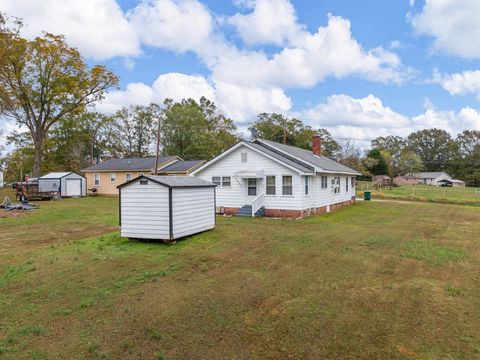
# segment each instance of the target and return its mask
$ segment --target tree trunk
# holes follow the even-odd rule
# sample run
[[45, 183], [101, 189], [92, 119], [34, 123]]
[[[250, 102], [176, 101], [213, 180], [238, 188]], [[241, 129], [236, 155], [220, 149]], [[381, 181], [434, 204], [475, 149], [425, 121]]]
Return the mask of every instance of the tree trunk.
[[43, 142], [44, 140], [41, 134], [37, 134], [34, 138], [34, 151], [35, 149], [34, 159], [33, 174], [30, 176], [35, 178], [40, 176], [40, 172], [43, 155]]

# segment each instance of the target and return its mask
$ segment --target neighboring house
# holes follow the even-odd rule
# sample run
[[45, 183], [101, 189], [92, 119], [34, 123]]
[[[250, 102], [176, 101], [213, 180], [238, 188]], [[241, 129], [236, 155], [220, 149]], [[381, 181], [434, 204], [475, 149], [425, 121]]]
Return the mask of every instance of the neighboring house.
[[216, 197], [217, 210], [222, 213], [243, 215], [262, 214], [275, 217], [299, 217], [327, 212], [355, 201], [355, 177], [361, 173], [321, 155], [321, 138], [317, 134], [313, 139], [313, 151], [306, 150], [261, 139], [250, 141], [241, 141], [194, 171], [193, 175], [217, 184]]
[[419, 182], [418, 181], [417, 177], [408, 175], [403, 175], [405, 176], [398, 176], [393, 179], [393, 184], [397, 186], [408, 185], [415, 185]]
[[159, 166], [158, 175], [185, 175], [183, 176], [189, 175], [195, 170], [204, 164], [206, 162], [203, 160], [193, 160], [189, 161], [176, 161], [160, 167]]
[[2, 166], [0, 166], [0, 187], [3, 187], [4, 185], [4, 171]]
[[374, 176], [373, 176], [372, 180], [374, 184], [385, 186], [390, 186], [391, 184], [391, 178], [387, 175], [376, 175]]
[[[87, 186], [89, 189], [93, 188], [97, 189], [97, 194], [115, 195], [119, 193], [116, 187], [141, 175], [149, 175], [154, 173], [156, 157], [146, 157], [144, 158], [132, 158], [110, 159], [84, 169], [82, 171], [87, 179]], [[187, 175], [195, 168], [200, 165], [196, 162], [184, 161], [178, 156], [159, 157], [158, 168], [164, 175]], [[171, 173], [165, 171], [165, 168], [176, 163], [177, 169]]]
[[414, 173], [413, 176], [417, 177], [418, 183], [418, 184], [439, 186], [438, 182], [441, 180], [449, 180], [453, 178], [445, 172], [423, 172], [421, 173]]

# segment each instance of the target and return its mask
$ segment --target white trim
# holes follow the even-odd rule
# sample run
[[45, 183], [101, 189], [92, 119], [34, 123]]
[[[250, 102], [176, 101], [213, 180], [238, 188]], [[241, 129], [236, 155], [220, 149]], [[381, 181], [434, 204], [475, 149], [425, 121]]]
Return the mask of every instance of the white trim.
[[221, 154], [214, 158], [209, 161], [202, 166], [191, 173], [193, 175], [195, 175], [221, 159], [228, 154], [239, 148], [241, 146], [245, 146], [251, 150], [256, 152], [266, 157], [275, 162], [280, 164], [301, 175], [314, 175], [312, 174], [306, 173], [281, 161], [251, 146], [246, 142], [242, 140]]

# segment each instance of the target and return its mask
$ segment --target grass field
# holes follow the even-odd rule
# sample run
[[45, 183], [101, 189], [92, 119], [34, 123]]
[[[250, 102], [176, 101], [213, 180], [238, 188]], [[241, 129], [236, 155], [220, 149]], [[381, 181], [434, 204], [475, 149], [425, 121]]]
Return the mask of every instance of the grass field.
[[366, 190], [371, 190], [374, 197], [381, 198], [405, 200], [424, 201], [444, 203], [464, 204], [471, 205], [480, 205], [480, 189], [469, 187], [454, 187], [450, 188], [446, 187], [441, 187], [422, 185], [406, 185], [398, 187], [387, 187], [375, 190], [372, 189], [372, 183], [360, 181], [357, 185], [357, 195], [363, 197], [363, 192]]
[[168, 246], [160, 243], [130, 242], [117, 236], [117, 199], [99, 197], [41, 202], [41, 208], [19, 218], [0, 219], [0, 358], [17, 359], [85, 358], [204, 359], [335, 359], [358, 358], [408, 359], [471, 359], [480, 357], [480, 208], [427, 203], [363, 202], [328, 215], [295, 220], [236, 218], [219, 218], [217, 228]]

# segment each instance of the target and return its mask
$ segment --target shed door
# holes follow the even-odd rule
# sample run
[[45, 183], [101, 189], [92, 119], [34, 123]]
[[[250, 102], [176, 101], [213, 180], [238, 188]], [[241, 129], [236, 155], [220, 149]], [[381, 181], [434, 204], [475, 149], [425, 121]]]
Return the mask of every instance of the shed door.
[[66, 187], [65, 196], [81, 196], [81, 187], [82, 183], [81, 179], [66, 179]]

